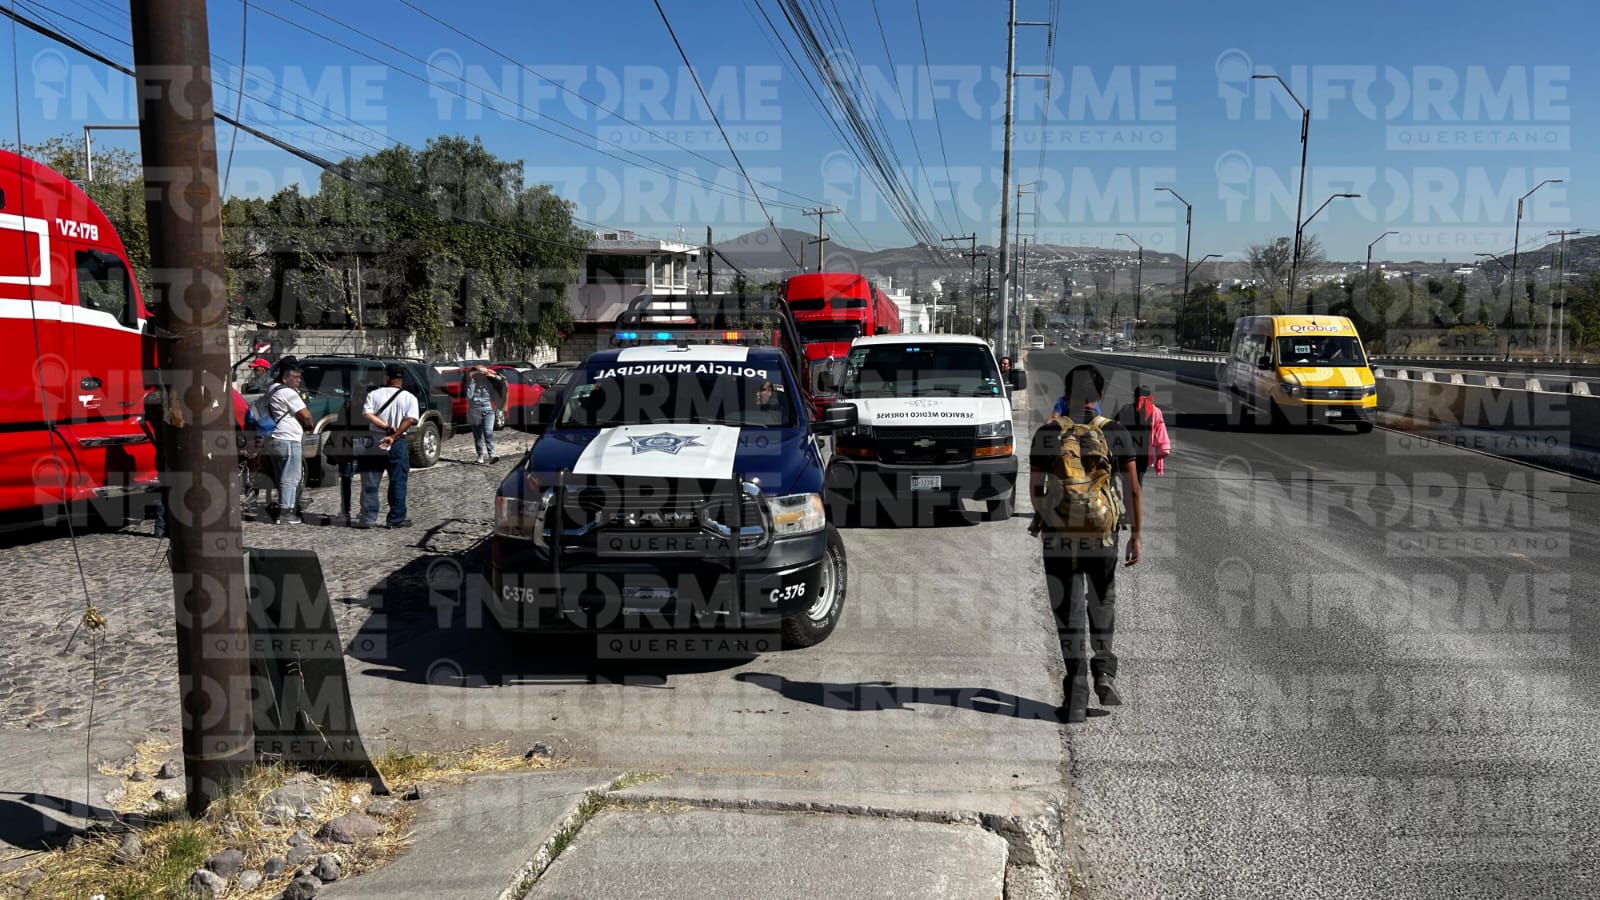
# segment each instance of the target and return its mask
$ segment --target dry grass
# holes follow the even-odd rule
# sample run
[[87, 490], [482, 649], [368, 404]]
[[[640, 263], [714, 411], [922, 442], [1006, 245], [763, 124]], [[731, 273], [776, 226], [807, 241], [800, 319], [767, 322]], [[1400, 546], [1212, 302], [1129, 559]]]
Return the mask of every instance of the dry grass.
[[[134, 900], [138, 898], [189, 898], [189, 876], [212, 855], [230, 847], [244, 853], [244, 869], [262, 871], [268, 858], [289, 852], [288, 840], [298, 829], [314, 835], [322, 823], [374, 801], [368, 781], [329, 777], [317, 779], [332, 790], [311, 808], [314, 818], [273, 825], [261, 820], [261, 797], [299, 775], [280, 765], [254, 769], [237, 791], [216, 802], [202, 819], [192, 821], [184, 814], [181, 800], [156, 808], [136, 830], [144, 846], [143, 856], [134, 864], [119, 863], [114, 856], [123, 834], [107, 830], [91, 832], [80, 847], [41, 853], [0, 877], [0, 896], [37, 880], [25, 896], [45, 900], [80, 900], [102, 894], [108, 900]], [[375, 761], [397, 799], [420, 783], [454, 783], [478, 772], [531, 770], [550, 767], [551, 760], [526, 760], [499, 744], [440, 754], [391, 751]], [[310, 844], [313, 859], [322, 853], [336, 853], [341, 859], [341, 879], [373, 870], [404, 852], [415, 812], [413, 804], [402, 804], [397, 815], [380, 821], [386, 826], [380, 837], [354, 845]], [[103, 772], [123, 778], [123, 792], [114, 807], [120, 813], [140, 813], [150, 809], [156, 789], [181, 789], [182, 781], [153, 779], [162, 759], [168, 758], [176, 745], [149, 743], [138, 747], [132, 760], [101, 767]], [[291, 866], [284, 874], [265, 880], [257, 890], [245, 893], [230, 885], [228, 897], [252, 900], [276, 897], [294, 874]], [[129, 780], [136, 769], [152, 777], [144, 781]]]

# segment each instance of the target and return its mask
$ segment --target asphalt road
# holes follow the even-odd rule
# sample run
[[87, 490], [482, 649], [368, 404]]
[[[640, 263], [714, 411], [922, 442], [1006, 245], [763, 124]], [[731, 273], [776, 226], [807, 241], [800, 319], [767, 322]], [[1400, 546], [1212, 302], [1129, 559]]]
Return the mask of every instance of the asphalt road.
[[1020, 516], [1001, 522], [968, 522], [959, 517], [924, 518], [901, 526], [845, 528], [850, 577], [844, 617], [831, 638], [809, 649], [677, 661], [669, 644], [628, 637], [535, 641], [502, 634], [487, 621], [473, 591], [481, 585], [481, 557], [465, 556], [457, 573], [426, 575], [440, 601], [374, 616], [351, 643], [371, 649], [350, 661], [357, 714], [376, 741], [435, 746], [505, 739], [517, 745], [545, 741], [579, 765], [632, 770], [768, 774], [790, 777], [828, 797], [846, 797], [853, 791], [1032, 792], [1060, 796], [1064, 753], [1054, 706], [1060, 702], [1060, 662], [1039, 560]]
[[[1069, 733], [1073, 806], [1093, 898], [1340, 897], [1448, 898], [1600, 896], [1595, 849], [1600, 841], [1600, 729], [1597, 725], [1595, 534], [1600, 533], [1600, 486], [1491, 457], [1434, 445], [1382, 429], [1363, 437], [1348, 429], [1278, 432], [1231, 427], [1213, 390], [1110, 367], [1110, 397], [1120, 404], [1138, 381], [1153, 386], [1176, 448], [1165, 477], [1148, 479], [1146, 561], [1119, 578], [1118, 644], [1126, 705]], [[1063, 371], [1080, 360], [1052, 351], [1030, 355], [1035, 408], [1059, 393]]]

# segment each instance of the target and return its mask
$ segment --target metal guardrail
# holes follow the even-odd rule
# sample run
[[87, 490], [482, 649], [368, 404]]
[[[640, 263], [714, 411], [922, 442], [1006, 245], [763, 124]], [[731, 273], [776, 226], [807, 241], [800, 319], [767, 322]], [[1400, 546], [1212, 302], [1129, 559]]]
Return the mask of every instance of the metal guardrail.
[[[1501, 389], [1593, 396], [1600, 395], [1600, 377], [1554, 373], [1515, 372], [1450, 368], [1436, 368], [1387, 362], [1374, 356], [1372, 367], [1375, 377], [1431, 383], [1454, 384]], [[1150, 351], [1105, 351], [1074, 347], [1075, 351], [1113, 358], [1125, 357], [1196, 362], [1224, 362], [1228, 354], [1203, 351], [1189, 351], [1161, 353]]]

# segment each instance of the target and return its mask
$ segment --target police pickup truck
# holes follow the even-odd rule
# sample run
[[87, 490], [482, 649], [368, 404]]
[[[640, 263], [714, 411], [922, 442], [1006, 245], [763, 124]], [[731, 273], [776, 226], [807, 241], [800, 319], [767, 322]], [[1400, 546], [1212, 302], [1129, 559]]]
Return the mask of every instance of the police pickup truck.
[[498, 488], [492, 551], [490, 612], [504, 629], [515, 631], [731, 628], [780, 630], [784, 646], [809, 646], [826, 639], [840, 619], [848, 584], [845, 548], [821, 501], [824, 470], [816, 435], [854, 424], [854, 409], [842, 408], [812, 422], [788, 356], [778, 348], [735, 344], [681, 345], [668, 343], [603, 350], [589, 356], [544, 422], [509, 423], [540, 435], [528, 454]]

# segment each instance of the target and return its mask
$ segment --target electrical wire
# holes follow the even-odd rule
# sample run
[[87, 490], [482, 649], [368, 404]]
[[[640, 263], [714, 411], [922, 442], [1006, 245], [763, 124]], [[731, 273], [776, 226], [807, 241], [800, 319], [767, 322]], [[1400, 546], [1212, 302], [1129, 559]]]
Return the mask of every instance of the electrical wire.
[[[767, 220], [770, 226], [776, 231], [777, 227], [739, 157], [718, 117], [673, 28], [660, 0], [652, 0], [685, 66], [689, 71], [699, 93], [741, 173], [750, 184], [750, 189]], [[787, 243], [779, 241], [799, 269], [799, 261], [788, 248]]]
[[[720, 169], [731, 172], [735, 170], [689, 147], [684, 146], [666, 135], [605, 106], [560, 82], [543, 75], [539, 71], [421, 7], [411, 0], [399, 0], [406, 6], [447, 30], [518, 67], [566, 94], [598, 110], [614, 117], [656, 139], [668, 144]], [[820, 201], [805, 196], [771, 183], [757, 180], [756, 184], [796, 198], [810, 205], [820, 205]]]
[[[250, 0], [242, 0], [241, 31], [240, 38], [241, 46], [238, 85], [234, 107], [237, 114], [242, 111], [244, 81], [246, 76], [248, 41], [248, 15], [250, 7]], [[231, 175], [231, 168], [237, 143], [238, 129], [234, 128], [231, 133], [226, 165], [221, 192], [223, 196], [227, 196]]]
[[[930, 99], [933, 110], [936, 129], [947, 175], [947, 185], [950, 195], [950, 202], [960, 227], [959, 231], [965, 232], [966, 228], [960, 207], [955, 198], [953, 184], [949, 182], [950, 166], [938, 103]], [[929, 97], [933, 98], [932, 72], [931, 57], [929, 53], [920, 0], [914, 0], [916, 17], [925, 64], [925, 71], [929, 80]]]
[[[622, 152], [637, 158], [632, 160], [592, 145], [591, 141], [617, 146], [561, 120], [550, 120], [554, 124], [574, 133], [578, 136], [563, 134], [522, 115], [512, 115], [510, 119], [583, 149], [623, 163], [648, 169], [676, 181], [693, 181], [707, 190], [737, 199], [747, 196], [744, 192], [732, 191], [687, 170], [673, 170], [636, 152], [622, 148]], [[430, 81], [410, 70], [392, 65], [371, 54], [263, 7], [261, 12], [308, 34], [379, 65], [383, 65], [433, 89], [443, 90], [483, 109], [495, 111], [488, 102], [474, 98], [463, 91]], [[298, 0], [287, 0], [336, 25], [362, 36], [402, 56], [417, 62], [436, 72], [450, 74], [435, 64], [375, 37]], [[525, 104], [497, 90], [479, 85], [471, 85], [485, 94], [505, 101], [525, 113], [532, 112]], [[780, 203], [775, 201], [774, 205], [794, 209], [804, 208], [798, 204]]]

